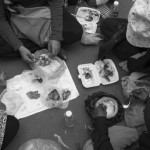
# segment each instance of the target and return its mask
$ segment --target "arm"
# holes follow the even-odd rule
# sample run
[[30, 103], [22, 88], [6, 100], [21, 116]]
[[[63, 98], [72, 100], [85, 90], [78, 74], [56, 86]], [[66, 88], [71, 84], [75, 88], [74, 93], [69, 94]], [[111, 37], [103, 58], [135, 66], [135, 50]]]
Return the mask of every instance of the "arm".
[[112, 146], [110, 142], [110, 140], [108, 134], [108, 129], [106, 119], [105, 117], [99, 116], [101, 117], [96, 117], [94, 120], [95, 130], [94, 130], [92, 139], [94, 146], [94, 150], [113, 150]]
[[23, 45], [21, 41], [17, 38], [8, 22], [5, 16], [4, 5], [3, 0], [0, 0], [0, 36], [10, 44], [10, 46], [11, 46], [15, 49], [13, 50], [18, 50], [18, 48], [22, 45]]
[[51, 14], [52, 22], [52, 28], [51, 26], [52, 33], [50, 39], [51, 40], [56, 40], [60, 41], [64, 39], [62, 37], [63, 21], [63, 7], [62, 0], [48, 0], [50, 5]]

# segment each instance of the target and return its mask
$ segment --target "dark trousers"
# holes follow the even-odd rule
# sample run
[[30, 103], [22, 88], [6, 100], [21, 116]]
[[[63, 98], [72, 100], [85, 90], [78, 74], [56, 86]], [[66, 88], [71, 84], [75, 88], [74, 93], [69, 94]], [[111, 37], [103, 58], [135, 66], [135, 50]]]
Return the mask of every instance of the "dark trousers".
[[[123, 40], [115, 46], [114, 50], [113, 50], [116, 56], [121, 60], [125, 60], [129, 58], [131, 56], [140, 52], [144, 50], [144, 49], [136, 47], [130, 44], [126, 39], [126, 38]], [[119, 25], [123, 23], [126, 23], [127, 25], [127, 21], [126, 19], [116, 18], [108, 18], [104, 20], [103, 20], [100, 26], [102, 35], [103, 35], [106, 40], [112, 39], [110, 38], [117, 32], [118, 28]]]
[[16, 135], [19, 129], [19, 122], [15, 117], [11, 116], [8, 115], [7, 118], [6, 126], [5, 131], [5, 133], [2, 146], [1, 150], [4, 150], [13, 139]]
[[[62, 34], [63, 38], [62, 45], [69, 44], [73, 43], [80, 40], [82, 36], [83, 31], [82, 27], [78, 22], [75, 17], [74, 17], [70, 14], [68, 12], [64, 7], [63, 10], [63, 29]], [[0, 56], [8, 56], [9, 54], [12, 55], [10, 54], [15, 54], [15, 53], [12, 47], [1, 37], [0, 38]], [[25, 47], [29, 49], [32, 52], [36, 52], [34, 51], [38, 50], [42, 48], [40, 47], [31, 41], [26, 39], [20, 39], [23, 43]]]

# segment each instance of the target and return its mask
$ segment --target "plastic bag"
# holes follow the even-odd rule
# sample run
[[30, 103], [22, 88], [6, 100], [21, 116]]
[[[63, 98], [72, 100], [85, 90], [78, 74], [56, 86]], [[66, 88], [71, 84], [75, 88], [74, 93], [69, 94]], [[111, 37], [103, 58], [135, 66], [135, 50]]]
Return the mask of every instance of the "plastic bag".
[[126, 98], [129, 98], [130, 93], [135, 89], [143, 88], [150, 93], [150, 76], [142, 73], [140, 73], [134, 72], [136, 73], [132, 73], [130, 76], [126, 76], [122, 78], [122, 80], [121, 84], [123, 89], [123, 93]]
[[34, 55], [34, 56], [36, 60], [36, 62], [31, 64], [30, 65], [32, 69], [44, 78], [49, 79], [55, 79], [61, 76], [65, 70], [66, 68], [64, 61], [63, 62], [60, 58], [56, 57], [50, 58], [49, 55], [48, 50], [44, 49], [43, 50], [37, 51], [36, 52]]
[[60, 143], [47, 139], [34, 139], [30, 140], [26, 142], [22, 145], [20, 146], [19, 150], [63, 150], [63, 148]]
[[66, 109], [66, 105], [69, 103], [67, 103], [71, 95], [71, 90], [67, 89], [62, 89], [58, 87], [54, 86], [56, 87], [48, 87], [46, 84], [45, 86], [45, 93], [43, 98], [42, 101], [41, 101], [43, 105], [48, 107], [49, 109], [54, 108], [63, 108], [65, 107]]
[[23, 101], [22, 96], [15, 92], [7, 89], [7, 90], [4, 91], [1, 96], [2, 98], [1, 97], [1, 102], [5, 104], [6, 106], [6, 111], [8, 115], [15, 115], [23, 103]]
[[103, 36], [99, 34], [95, 33], [88, 33], [84, 31], [81, 39], [81, 44], [88, 45], [98, 45], [101, 40], [103, 40]]

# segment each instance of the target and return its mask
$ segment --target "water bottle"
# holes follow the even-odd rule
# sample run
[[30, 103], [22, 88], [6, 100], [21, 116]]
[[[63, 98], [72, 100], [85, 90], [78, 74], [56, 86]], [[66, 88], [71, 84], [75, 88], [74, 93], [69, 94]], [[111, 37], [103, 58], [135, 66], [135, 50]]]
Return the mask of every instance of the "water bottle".
[[119, 2], [118, 1], [114, 1], [114, 3], [111, 9], [112, 9], [111, 12], [111, 16], [114, 17], [118, 17], [119, 13]]
[[69, 110], [65, 112], [64, 116], [65, 120], [65, 124], [67, 128], [68, 126], [69, 128], [74, 127], [75, 123], [75, 119], [73, 115], [72, 111]]

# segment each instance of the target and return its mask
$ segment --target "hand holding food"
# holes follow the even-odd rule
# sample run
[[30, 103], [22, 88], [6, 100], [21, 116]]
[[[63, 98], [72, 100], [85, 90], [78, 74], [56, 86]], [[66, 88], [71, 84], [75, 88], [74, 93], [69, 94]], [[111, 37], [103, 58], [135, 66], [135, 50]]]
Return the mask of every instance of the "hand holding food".
[[33, 63], [34, 61], [34, 56], [32, 54], [26, 47], [22, 46], [18, 49], [18, 50], [23, 60], [27, 63]]

